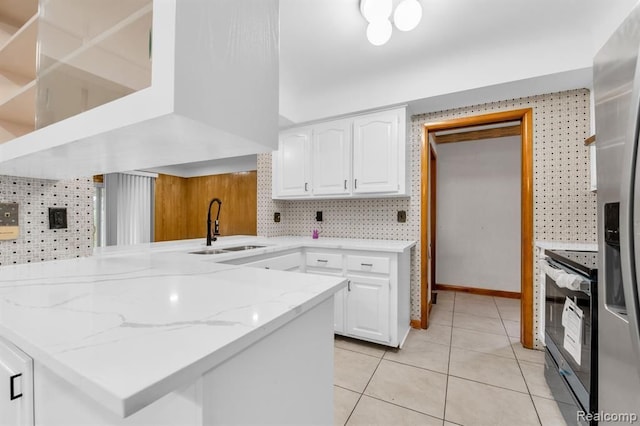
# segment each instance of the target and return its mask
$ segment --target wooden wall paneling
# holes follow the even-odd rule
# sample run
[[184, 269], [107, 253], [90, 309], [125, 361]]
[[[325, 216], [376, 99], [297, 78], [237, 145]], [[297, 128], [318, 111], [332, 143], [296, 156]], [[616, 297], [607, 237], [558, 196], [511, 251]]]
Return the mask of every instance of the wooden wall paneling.
[[187, 208], [187, 179], [175, 176], [159, 174], [155, 183], [154, 229], [154, 241], [165, 241], [182, 239], [186, 238], [187, 232], [187, 222], [188, 216], [184, 213]]
[[[187, 189], [188, 219], [187, 238], [206, 238], [206, 220], [209, 203], [212, 198], [219, 198], [222, 202], [220, 217], [220, 232], [222, 236], [235, 235], [257, 235], [257, 171], [252, 171], [209, 176], [188, 178]], [[215, 217], [217, 206], [212, 207], [212, 216]]]

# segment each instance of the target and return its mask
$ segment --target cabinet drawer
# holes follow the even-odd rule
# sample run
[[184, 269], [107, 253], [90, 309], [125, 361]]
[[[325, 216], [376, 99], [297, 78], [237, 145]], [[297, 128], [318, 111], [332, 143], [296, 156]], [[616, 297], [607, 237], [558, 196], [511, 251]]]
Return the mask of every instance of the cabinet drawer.
[[341, 269], [343, 264], [342, 255], [338, 254], [324, 253], [306, 253], [306, 265], [312, 267], [320, 268]]
[[280, 270], [293, 270], [299, 268], [300, 264], [300, 253], [292, 253], [286, 255], [278, 256], [261, 260], [256, 262], [246, 263], [245, 266], [269, 269]]
[[349, 255], [347, 258], [347, 269], [351, 271], [370, 272], [375, 273], [388, 274], [390, 270], [390, 261], [388, 257], [360, 256]]

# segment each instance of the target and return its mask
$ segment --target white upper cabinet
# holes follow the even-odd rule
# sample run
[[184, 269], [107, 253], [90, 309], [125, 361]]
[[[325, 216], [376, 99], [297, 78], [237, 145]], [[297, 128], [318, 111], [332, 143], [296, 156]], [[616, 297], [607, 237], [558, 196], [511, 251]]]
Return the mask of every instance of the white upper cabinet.
[[279, 144], [279, 149], [277, 153], [279, 167], [276, 173], [277, 178], [275, 184], [278, 193], [284, 196], [293, 197], [305, 196], [311, 193], [310, 182], [311, 162], [310, 164], [311, 129], [304, 128], [286, 132], [280, 135]]
[[350, 167], [351, 159], [351, 124], [349, 120], [339, 120], [316, 125], [313, 131], [312, 154], [313, 188], [313, 195], [330, 195], [349, 194], [351, 187]]
[[400, 115], [398, 111], [387, 111], [354, 119], [353, 154], [354, 193], [377, 193], [394, 192], [399, 190], [398, 158], [399, 130]]
[[[209, 0], [115, 0], [95, 2], [48, 0], [41, 3], [38, 19], [38, 69], [34, 87], [28, 75], [21, 77], [10, 95], [20, 98], [0, 106], [0, 140], [13, 134], [20, 136], [0, 144], [0, 174], [56, 179], [141, 169], [269, 152], [278, 147], [278, 61], [279, 55], [278, 0], [213, 1]], [[30, 105], [30, 121], [10, 115], [26, 110], [26, 98], [37, 98], [35, 130], [24, 134], [33, 125], [34, 105]], [[27, 24], [13, 38], [33, 34]], [[6, 61], [1, 56], [11, 53], [0, 48], [0, 66]], [[3, 126], [6, 121], [16, 121], [9, 126]]]
[[[406, 145], [406, 108], [398, 108], [389, 110], [315, 124], [281, 133], [279, 149], [273, 156], [273, 199], [304, 198], [314, 199], [325, 198], [356, 198], [401, 197], [409, 195], [407, 182], [408, 176]], [[303, 133], [311, 138], [311, 148], [308, 152], [306, 161], [302, 161], [298, 155], [303, 155], [301, 149], [297, 148], [295, 159], [291, 159], [292, 151], [290, 139], [294, 135]], [[311, 181], [307, 180], [309, 175], [307, 171], [308, 163], [311, 170]], [[306, 183], [306, 191], [301, 190], [301, 183]]]

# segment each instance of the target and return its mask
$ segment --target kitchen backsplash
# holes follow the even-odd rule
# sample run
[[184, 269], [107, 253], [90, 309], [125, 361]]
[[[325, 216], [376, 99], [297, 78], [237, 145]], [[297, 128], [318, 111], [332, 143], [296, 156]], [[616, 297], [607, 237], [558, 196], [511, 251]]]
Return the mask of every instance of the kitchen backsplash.
[[[92, 178], [82, 178], [60, 181], [44, 180], [0, 175], [0, 203], [19, 203], [19, 236], [17, 240], [0, 241], [0, 265], [8, 265], [87, 256], [91, 255], [93, 250], [93, 230], [94, 186]], [[67, 229], [49, 229], [49, 220], [48, 207], [67, 207]]]
[[[333, 237], [413, 240], [420, 240], [420, 148], [422, 141], [423, 125], [429, 122], [524, 108], [533, 108], [534, 138], [534, 239], [538, 241], [579, 242], [596, 242], [596, 195], [589, 191], [589, 151], [583, 142], [589, 135], [590, 123], [589, 90], [582, 89], [495, 102], [412, 116], [408, 136], [410, 184], [412, 197], [408, 199], [344, 200], [309, 201], [276, 201], [271, 199], [271, 154], [258, 155], [258, 236], [309, 235], [315, 227], [321, 230], [320, 236]], [[420, 245], [412, 251], [411, 289], [411, 317], [418, 320], [420, 316]], [[407, 223], [397, 223], [396, 210], [407, 210]], [[324, 221], [320, 226], [315, 220], [316, 210], [323, 210]], [[538, 271], [536, 269], [535, 298], [539, 297]], [[281, 222], [274, 223], [273, 212], [281, 212]], [[535, 312], [534, 322], [536, 327], [539, 313]]]

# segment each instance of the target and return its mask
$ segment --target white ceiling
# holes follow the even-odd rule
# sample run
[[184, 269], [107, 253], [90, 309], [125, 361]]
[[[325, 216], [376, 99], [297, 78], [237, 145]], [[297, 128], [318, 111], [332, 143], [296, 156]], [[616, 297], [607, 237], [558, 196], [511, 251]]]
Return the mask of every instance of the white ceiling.
[[[505, 94], [527, 89], [540, 77], [545, 80], [535, 88], [542, 91], [547, 86], [554, 90], [590, 86], [590, 69], [593, 56], [635, 4], [634, 0], [419, 0], [423, 7], [423, 20], [415, 30], [405, 33], [395, 30], [388, 44], [377, 47], [368, 43], [365, 36], [366, 24], [359, 11], [359, 0], [280, 0], [280, 114], [295, 123], [395, 104], [410, 102], [422, 112], [430, 109], [428, 99], [439, 97], [432, 108], [459, 106], [464, 104], [474, 90], [490, 87], [477, 101], [500, 91], [503, 84], [524, 81], [517, 87], [510, 87]], [[467, 92], [449, 105], [441, 97]], [[558, 73], [560, 82], [553, 78]]]
[[[419, 0], [423, 7], [423, 20], [415, 30], [405, 33], [395, 30], [388, 44], [378, 47], [370, 45], [365, 36], [366, 22], [359, 12], [359, 0], [280, 0], [280, 127], [397, 104], [408, 104], [414, 114], [525, 96], [591, 86], [591, 66], [593, 57], [638, 0]], [[182, 172], [184, 176], [193, 175], [195, 169], [204, 173], [206, 164]], [[180, 168], [174, 169], [174, 174], [180, 174]]]

